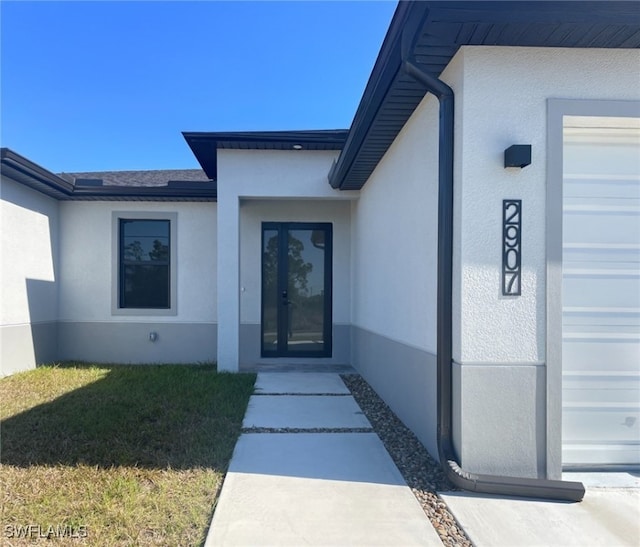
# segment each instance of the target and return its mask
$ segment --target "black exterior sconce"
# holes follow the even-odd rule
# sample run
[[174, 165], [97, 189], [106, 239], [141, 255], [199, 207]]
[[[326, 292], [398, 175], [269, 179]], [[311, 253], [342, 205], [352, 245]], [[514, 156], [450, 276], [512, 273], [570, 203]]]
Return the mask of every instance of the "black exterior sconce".
[[515, 167], [523, 168], [531, 164], [531, 145], [512, 145], [504, 151], [504, 168]]

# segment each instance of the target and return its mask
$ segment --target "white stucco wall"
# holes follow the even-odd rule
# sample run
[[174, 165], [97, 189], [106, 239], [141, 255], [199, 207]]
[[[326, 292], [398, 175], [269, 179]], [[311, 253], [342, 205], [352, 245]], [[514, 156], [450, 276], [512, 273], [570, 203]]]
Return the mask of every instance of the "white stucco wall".
[[58, 284], [59, 276], [58, 243], [58, 231], [59, 213], [58, 202], [42, 194], [3, 177], [0, 183], [0, 232], [1, 236], [0, 259], [0, 328], [2, 328], [1, 373], [6, 374], [34, 367], [38, 358], [38, 348], [34, 347], [33, 326], [39, 324], [54, 324], [58, 317]]
[[410, 427], [435, 458], [438, 453], [436, 439], [437, 407], [436, 340], [437, 266], [439, 102], [435, 97], [427, 95], [420, 104], [374, 171], [352, 206], [352, 363], [405, 424]]
[[60, 207], [61, 260], [60, 293], [60, 320], [66, 322], [136, 322], [150, 320], [146, 315], [112, 315], [112, 294], [116, 289], [112, 275], [113, 246], [112, 212], [117, 211], [177, 213], [177, 240], [173, 257], [177, 262], [177, 315], [153, 315], [153, 322], [178, 322], [207, 323], [216, 321], [216, 203], [106, 202], [88, 202], [61, 202]]
[[427, 96], [409, 120], [371, 176], [362, 190], [359, 200], [353, 204], [352, 242], [353, 274], [352, 316], [354, 325], [402, 343], [435, 353], [436, 341], [437, 194], [438, 176], [438, 100], [432, 96]]
[[[57, 280], [58, 202], [53, 199], [3, 177], [1, 183], [0, 225], [2, 237], [1, 274], [0, 286], [2, 291], [1, 320], [2, 325], [28, 323], [42, 321], [55, 321], [57, 317], [57, 293], [55, 285]], [[51, 284], [47, 290], [40, 291], [35, 295], [29, 295], [27, 283], [30, 280]]]
[[337, 158], [339, 151], [324, 151], [230, 150], [218, 150], [218, 194], [222, 193], [224, 197], [231, 195], [247, 198], [308, 198], [347, 199], [354, 196], [358, 192], [342, 192], [332, 189], [327, 180], [327, 176], [333, 160]]
[[[480, 47], [461, 48], [454, 60], [462, 68], [464, 83], [456, 88], [455, 196], [454, 267], [454, 322], [453, 357], [458, 363], [469, 364], [523, 363], [538, 364], [545, 362], [545, 211], [547, 98], [627, 100], [640, 98], [640, 52], [636, 50]], [[522, 297], [505, 297], [501, 296], [501, 205], [504, 198], [516, 198], [523, 200], [522, 267]], [[513, 144], [532, 144], [532, 164], [524, 169], [503, 168], [503, 151]]]

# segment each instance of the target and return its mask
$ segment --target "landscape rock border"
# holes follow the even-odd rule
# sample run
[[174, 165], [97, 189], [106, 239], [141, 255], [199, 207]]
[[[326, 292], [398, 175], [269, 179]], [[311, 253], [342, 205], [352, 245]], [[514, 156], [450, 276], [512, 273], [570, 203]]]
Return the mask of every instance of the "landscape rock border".
[[455, 519], [442, 499], [437, 495], [437, 491], [450, 491], [457, 490], [446, 477], [440, 466], [431, 456], [412, 431], [407, 428], [363, 378], [357, 374], [341, 374], [342, 379], [383, 443], [410, 488], [421, 505], [444, 545], [472, 547], [473, 544]]

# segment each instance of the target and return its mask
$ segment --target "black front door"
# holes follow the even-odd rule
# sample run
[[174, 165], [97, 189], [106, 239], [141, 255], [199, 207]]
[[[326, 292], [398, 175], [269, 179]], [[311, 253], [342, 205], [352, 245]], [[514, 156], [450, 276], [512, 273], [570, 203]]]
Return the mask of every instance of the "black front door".
[[267, 222], [262, 224], [262, 357], [331, 357], [332, 224], [328, 223], [283, 223]]

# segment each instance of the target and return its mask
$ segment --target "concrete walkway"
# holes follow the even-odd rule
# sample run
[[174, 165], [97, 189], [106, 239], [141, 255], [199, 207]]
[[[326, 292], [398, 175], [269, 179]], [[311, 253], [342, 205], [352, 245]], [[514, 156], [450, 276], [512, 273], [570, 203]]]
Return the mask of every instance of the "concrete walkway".
[[442, 546], [440, 539], [368, 421], [337, 373], [260, 373], [243, 422], [243, 429], [251, 431], [242, 434], [234, 450], [205, 546], [284, 545], [403, 545]]
[[[255, 395], [251, 397], [243, 424], [244, 431], [236, 445], [205, 545], [209, 547], [316, 545], [442, 546], [441, 541], [376, 434], [337, 373], [297, 372], [258, 373]], [[457, 492], [441, 492], [440, 496], [476, 547], [635, 546], [640, 545], [640, 477], [638, 473], [565, 474], [565, 479], [582, 481], [588, 490], [582, 503], [568, 503]]]

